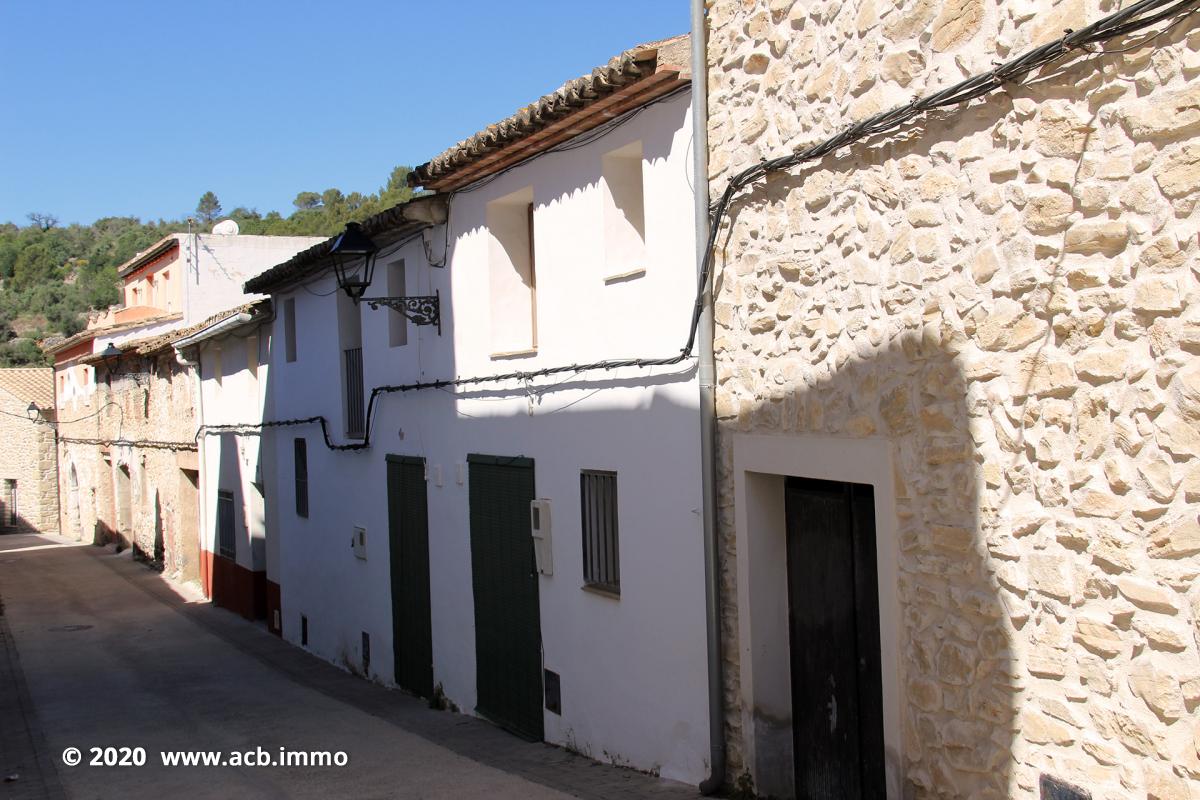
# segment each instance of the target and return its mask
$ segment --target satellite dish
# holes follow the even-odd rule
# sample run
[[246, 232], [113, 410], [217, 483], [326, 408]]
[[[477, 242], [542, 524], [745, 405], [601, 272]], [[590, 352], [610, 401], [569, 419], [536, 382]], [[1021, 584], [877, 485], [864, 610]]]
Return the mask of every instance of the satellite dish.
[[239, 227], [235, 220], [230, 219], [226, 219], [213, 226], [212, 233], [218, 235], [231, 236], [235, 236], [239, 234]]

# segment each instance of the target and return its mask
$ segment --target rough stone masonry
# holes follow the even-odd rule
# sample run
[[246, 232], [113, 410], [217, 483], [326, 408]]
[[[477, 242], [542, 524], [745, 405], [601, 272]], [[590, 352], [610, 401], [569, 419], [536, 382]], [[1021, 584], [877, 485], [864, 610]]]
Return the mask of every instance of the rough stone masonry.
[[[1191, 19], [1139, 47], [1051, 68], [959, 111], [931, 115], [898, 134], [868, 141], [817, 164], [771, 176], [736, 200], [718, 242], [715, 302], [728, 748], [733, 779], [743, 770], [747, 709], [740, 708], [731, 435], [737, 432], [888, 438], [894, 459], [900, 578], [903, 758], [906, 793], [915, 797], [1035, 797], [1042, 772], [1088, 788], [1096, 798], [1200, 798], [1200, 335], [1200, 82], [1200, 31]], [[718, 0], [709, 5], [708, 79], [711, 194], [743, 167], [824, 138], [854, 121], [955, 82], [1117, 9], [1114, 0], [817, 1]]]

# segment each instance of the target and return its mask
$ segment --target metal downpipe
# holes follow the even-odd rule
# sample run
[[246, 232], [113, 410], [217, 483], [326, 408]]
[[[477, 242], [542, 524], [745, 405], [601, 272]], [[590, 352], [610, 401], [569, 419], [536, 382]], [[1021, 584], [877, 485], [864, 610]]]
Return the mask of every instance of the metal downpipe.
[[[704, 300], [697, 331], [697, 346], [700, 399], [702, 483], [702, 510], [705, 564], [708, 689], [710, 739], [710, 774], [698, 787], [703, 795], [712, 795], [724, 785], [726, 773], [724, 727], [722, 657], [720, 615], [720, 570], [716, 523], [715, 482], [716, 459], [715, 446], [715, 365], [713, 347], [714, 336], [712, 291], [713, 279], [710, 271], [704, 293]], [[702, 270], [709, 234], [709, 206], [707, 168], [707, 145], [706, 16], [703, 0], [691, 0], [691, 44], [694, 204], [697, 268]]]

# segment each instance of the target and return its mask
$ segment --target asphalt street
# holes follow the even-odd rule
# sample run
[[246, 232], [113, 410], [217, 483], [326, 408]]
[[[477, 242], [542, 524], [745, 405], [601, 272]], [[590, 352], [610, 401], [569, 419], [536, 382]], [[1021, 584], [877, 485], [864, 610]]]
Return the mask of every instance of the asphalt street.
[[[230, 798], [531, 798], [697, 797], [693, 788], [597, 763], [548, 745], [523, 742], [481, 720], [428, 708], [423, 701], [349, 675], [270, 635], [265, 629], [212, 606], [188, 588], [175, 586], [125, 555], [49, 536], [9, 535], [0, 540], [0, 798]], [[345, 766], [163, 766], [162, 751], [218, 751], [229, 761], [234, 751], [279, 759], [282, 751], [345, 753]], [[92, 759], [137, 761], [144, 750], [145, 764], [118, 766], [91, 765]], [[83, 763], [71, 767], [69, 748], [78, 748]]]

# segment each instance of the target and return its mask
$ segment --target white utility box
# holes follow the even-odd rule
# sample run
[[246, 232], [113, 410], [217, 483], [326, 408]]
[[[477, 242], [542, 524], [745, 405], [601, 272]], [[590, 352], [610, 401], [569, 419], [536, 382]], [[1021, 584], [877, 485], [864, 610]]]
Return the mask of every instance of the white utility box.
[[352, 549], [355, 557], [364, 560], [367, 558], [366, 545], [366, 530], [364, 527], [353, 527], [352, 544]]
[[531, 529], [534, 546], [536, 568], [539, 573], [548, 576], [553, 574], [551, 523], [551, 505], [549, 499], [534, 499], [530, 503]]

